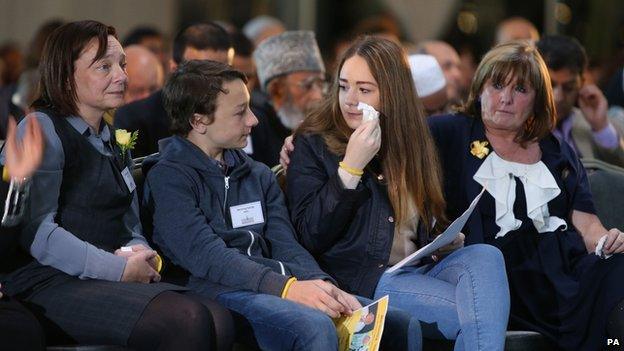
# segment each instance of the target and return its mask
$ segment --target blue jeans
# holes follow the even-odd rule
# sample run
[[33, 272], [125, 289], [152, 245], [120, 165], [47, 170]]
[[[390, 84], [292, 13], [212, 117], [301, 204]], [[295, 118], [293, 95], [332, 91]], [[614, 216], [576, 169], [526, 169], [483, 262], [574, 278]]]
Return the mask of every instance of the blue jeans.
[[[338, 344], [336, 329], [330, 317], [318, 310], [276, 296], [245, 291], [237, 291], [222, 294], [217, 297], [218, 302], [229, 309], [243, 316], [250, 324], [259, 347], [264, 350], [337, 350]], [[381, 341], [383, 349], [392, 350], [402, 350], [419, 351], [422, 347], [422, 337], [419, 321], [413, 318], [406, 313], [393, 308], [389, 308], [386, 318], [383, 337]], [[359, 301], [365, 306], [373, 301], [358, 296]]]
[[273, 295], [256, 293], [249, 291], [237, 291], [220, 294], [216, 300], [225, 307], [244, 316], [250, 324], [259, 347], [263, 350], [336, 350], [338, 346], [338, 341], [336, 329], [330, 317], [318, 310]]
[[378, 283], [375, 293], [375, 299], [388, 294], [390, 305], [408, 312], [413, 317], [421, 321], [423, 337], [435, 339], [455, 339], [455, 350], [503, 350], [510, 306], [510, 300], [504, 262], [501, 252], [493, 246], [482, 244], [475, 244], [455, 251], [438, 263], [419, 267], [405, 267], [391, 274], [384, 274]]

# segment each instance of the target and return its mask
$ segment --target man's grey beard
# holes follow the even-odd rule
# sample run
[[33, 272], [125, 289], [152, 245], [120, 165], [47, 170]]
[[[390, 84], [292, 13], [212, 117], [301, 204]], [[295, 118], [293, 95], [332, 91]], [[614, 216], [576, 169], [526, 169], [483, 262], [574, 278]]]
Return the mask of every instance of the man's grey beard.
[[303, 120], [305, 116], [304, 112], [298, 108], [294, 106], [291, 102], [287, 102], [278, 109], [276, 111], [278, 117], [283, 126], [291, 130], [296, 129]]

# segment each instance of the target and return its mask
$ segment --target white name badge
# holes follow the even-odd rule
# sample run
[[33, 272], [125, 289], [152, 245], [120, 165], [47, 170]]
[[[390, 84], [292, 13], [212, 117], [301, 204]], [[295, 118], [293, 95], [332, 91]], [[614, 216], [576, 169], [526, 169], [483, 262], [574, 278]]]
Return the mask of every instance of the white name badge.
[[230, 211], [232, 222], [233, 228], [237, 228], [261, 223], [264, 223], [264, 220], [261, 203], [260, 201], [259, 201], [249, 203], [230, 207]]
[[132, 175], [129, 170], [127, 166], [121, 173], [130, 193], [131, 193], [136, 189], [136, 185], [133, 179]]

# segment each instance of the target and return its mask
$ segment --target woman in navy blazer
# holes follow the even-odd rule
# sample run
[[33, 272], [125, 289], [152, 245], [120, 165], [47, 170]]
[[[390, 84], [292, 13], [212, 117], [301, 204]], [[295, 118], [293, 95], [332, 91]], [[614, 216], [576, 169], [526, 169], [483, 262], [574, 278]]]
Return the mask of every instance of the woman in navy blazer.
[[[455, 218], [466, 208], [471, 200], [485, 186], [487, 190], [464, 229], [467, 244], [488, 243], [500, 248], [504, 255], [511, 296], [510, 327], [538, 331], [547, 337], [559, 348], [569, 350], [597, 350], [606, 347], [607, 338], [622, 338], [624, 327], [622, 315], [624, 287], [621, 283], [624, 269], [624, 234], [616, 229], [606, 230], [596, 215], [585, 171], [577, 156], [568, 144], [559, 142], [551, 133], [555, 120], [553, 93], [547, 69], [537, 50], [529, 44], [512, 43], [495, 47], [484, 57], [477, 70], [467, 103], [460, 114], [429, 118], [430, 129], [438, 147], [443, 170], [448, 218]], [[603, 241], [602, 249], [595, 254], [598, 241]]]

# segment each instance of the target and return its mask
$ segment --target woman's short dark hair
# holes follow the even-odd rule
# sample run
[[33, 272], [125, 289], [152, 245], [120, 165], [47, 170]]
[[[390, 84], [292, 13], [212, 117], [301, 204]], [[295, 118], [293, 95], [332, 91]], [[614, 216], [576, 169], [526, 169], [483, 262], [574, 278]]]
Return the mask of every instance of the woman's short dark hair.
[[117, 38], [115, 27], [105, 25], [99, 22], [90, 20], [67, 23], [57, 28], [49, 37], [44, 46], [43, 52], [39, 67], [40, 73], [40, 95], [33, 104], [34, 108], [51, 109], [62, 115], [78, 115], [76, 85], [74, 77], [75, 63], [89, 43], [94, 39], [98, 41], [98, 50], [93, 62], [102, 58], [107, 51], [108, 35]]
[[239, 79], [246, 84], [247, 80], [244, 74], [223, 63], [206, 60], [192, 60], [181, 64], [171, 75], [163, 89], [163, 98], [164, 106], [171, 120], [171, 132], [176, 135], [187, 136], [192, 128], [190, 123], [195, 113], [207, 115], [209, 124], [214, 121], [214, 113], [216, 109], [216, 101], [219, 93], [228, 94], [227, 90], [222, 87], [224, 83]]

